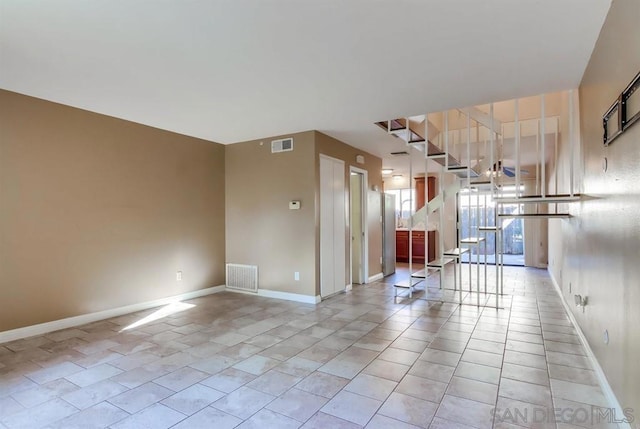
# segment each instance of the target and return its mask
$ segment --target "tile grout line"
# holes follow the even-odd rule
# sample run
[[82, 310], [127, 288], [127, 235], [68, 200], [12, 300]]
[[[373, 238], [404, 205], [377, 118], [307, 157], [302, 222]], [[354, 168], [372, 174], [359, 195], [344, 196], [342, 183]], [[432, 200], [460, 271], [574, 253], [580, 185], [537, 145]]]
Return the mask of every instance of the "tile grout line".
[[[480, 308], [484, 308], [480, 312], [473, 325], [473, 329], [469, 336], [469, 339], [465, 343], [465, 347], [463, 351], [460, 355], [460, 359], [458, 361], [450, 379], [444, 392], [443, 396], [438, 405], [429, 423], [430, 427], [434, 420], [435, 419], [444, 399], [447, 394], [451, 379], [455, 376], [455, 371], [460, 363], [465, 350], [467, 350], [468, 344], [471, 340], [473, 333], [477, 327], [477, 325], [483, 312], [486, 307], [477, 307]], [[445, 323], [443, 323], [436, 334], [436, 337], [444, 325], [446, 325], [456, 311], [462, 315], [461, 311], [463, 307], [463, 304], [458, 304], [456, 309], [450, 314]]]

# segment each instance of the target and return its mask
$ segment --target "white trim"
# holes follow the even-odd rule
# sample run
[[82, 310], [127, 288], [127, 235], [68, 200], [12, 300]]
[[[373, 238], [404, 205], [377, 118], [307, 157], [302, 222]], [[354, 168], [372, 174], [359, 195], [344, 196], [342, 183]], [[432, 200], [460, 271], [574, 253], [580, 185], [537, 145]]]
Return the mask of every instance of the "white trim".
[[165, 298], [110, 309], [92, 313], [61, 319], [2, 332], [0, 332], [0, 344], [7, 342], [69, 328], [82, 325], [131, 313], [165, 305], [178, 301], [187, 300], [212, 294], [224, 291], [226, 287], [223, 285], [197, 290]]
[[[361, 194], [361, 223], [364, 236], [362, 243], [363, 273], [363, 280], [368, 283], [369, 263], [368, 265], [369, 247], [368, 218], [368, 204], [369, 190], [368, 171], [354, 166], [350, 166], [349, 173], [354, 172], [363, 175]], [[353, 248], [352, 240], [350, 240], [349, 253], [349, 259], [350, 263], [353, 253], [352, 246]], [[352, 262], [350, 265], [350, 279], [353, 284]], [[351, 204], [349, 204], [349, 221], [351, 218]], [[351, 221], [349, 224], [349, 231], [351, 234]], [[350, 181], [349, 183], [349, 190], [350, 188]]]
[[227, 292], [239, 293], [269, 298], [273, 298], [278, 299], [292, 301], [310, 304], [316, 304], [320, 302], [321, 298], [319, 295], [313, 296], [293, 293], [277, 291], [265, 289], [258, 289], [257, 294], [253, 292], [239, 290], [233, 289], [226, 289]]
[[[603, 370], [599, 363], [574, 315], [565, 299], [557, 282], [552, 272], [548, 270], [551, 279], [555, 289], [559, 295], [570, 320], [574, 326], [595, 372], [601, 388], [610, 406], [615, 408], [616, 416], [623, 416], [623, 410], [609, 383]], [[628, 423], [617, 422], [619, 427], [631, 429], [631, 425]]]
[[352, 284], [349, 284], [345, 286], [345, 291], [351, 291], [353, 287]]
[[384, 276], [382, 272], [381, 272], [369, 277], [368, 282], [374, 282], [380, 280], [384, 278]]
[[319, 156], [320, 158], [324, 158], [330, 160], [339, 162], [343, 164], [344, 166], [345, 162], [344, 160], [320, 153]]

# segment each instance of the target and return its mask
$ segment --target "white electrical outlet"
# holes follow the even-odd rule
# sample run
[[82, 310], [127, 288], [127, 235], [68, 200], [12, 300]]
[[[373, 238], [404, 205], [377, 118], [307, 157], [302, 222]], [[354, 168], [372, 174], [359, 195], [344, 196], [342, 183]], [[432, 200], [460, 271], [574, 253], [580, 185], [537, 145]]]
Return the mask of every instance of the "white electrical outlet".
[[300, 279], [300, 273], [298, 272], [294, 272], [294, 279], [295, 281], [299, 281]]
[[176, 280], [178, 281], [182, 281], [182, 271], [177, 271], [176, 274]]

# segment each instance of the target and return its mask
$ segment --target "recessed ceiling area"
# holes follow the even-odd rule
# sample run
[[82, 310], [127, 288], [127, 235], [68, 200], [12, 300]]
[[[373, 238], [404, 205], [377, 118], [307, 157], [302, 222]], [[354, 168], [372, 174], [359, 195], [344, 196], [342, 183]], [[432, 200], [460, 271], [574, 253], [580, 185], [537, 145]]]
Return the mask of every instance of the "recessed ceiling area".
[[610, 0], [580, 0], [386, 1], [310, 2], [269, 0], [180, 2], [45, 1], [1, 0], [0, 5], [0, 88], [172, 131], [227, 144], [252, 139], [316, 129], [381, 157], [402, 144], [379, 130], [373, 123], [382, 120], [573, 88], [578, 86], [610, 4]]
[[[554, 159], [560, 134], [567, 133], [568, 124], [562, 121], [568, 119], [568, 108], [569, 90], [547, 94], [527, 97], [517, 99], [517, 114], [520, 139], [520, 146], [516, 151], [516, 99], [475, 106], [468, 109], [485, 116], [475, 116], [483, 120], [484, 124], [470, 118], [468, 130], [465, 109], [453, 109], [446, 112], [437, 112], [409, 118], [410, 129], [415, 137], [419, 138], [425, 135], [424, 117], [429, 118], [429, 141], [445, 152], [445, 127], [448, 131], [448, 152], [463, 164], [467, 166], [467, 137], [469, 141], [469, 148], [472, 168], [485, 172], [491, 165], [491, 134], [485, 125], [489, 125], [491, 105], [493, 108], [495, 129], [499, 132], [494, 137], [494, 164], [499, 162], [503, 167], [515, 168], [518, 163], [526, 172], [525, 177], [535, 177], [536, 165], [541, 163], [543, 156], [547, 164]], [[388, 151], [383, 157], [383, 168], [393, 170], [382, 175], [385, 183], [391, 189], [397, 186], [408, 186], [409, 182], [408, 177], [427, 174], [437, 175], [441, 170], [441, 165], [432, 160], [425, 160], [422, 144], [416, 145], [420, 150], [408, 147], [403, 138], [393, 138], [393, 143], [386, 146], [396, 151], [405, 150], [406, 156], [398, 156]], [[393, 126], [404, 126], [404, 119], [400, 118]], [[544, 138], [541, 123], [544, 104]], [[386, 134], [384, 130], [377, 126], [381, 133]]]

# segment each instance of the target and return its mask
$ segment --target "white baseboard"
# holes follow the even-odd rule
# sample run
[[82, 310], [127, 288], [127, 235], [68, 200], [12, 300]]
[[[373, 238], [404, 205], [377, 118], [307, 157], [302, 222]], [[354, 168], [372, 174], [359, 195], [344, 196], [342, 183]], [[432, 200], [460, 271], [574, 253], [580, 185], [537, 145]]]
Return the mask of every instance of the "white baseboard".
[[74, 327], [135, 312], [169, 304], [174, 302], [192, 299], [224, 291], [226, 287], [223, 285], [197, 290], [165, 298], [120, 307], [87, 314], [66, 318], [44, 323], [6, 331], [0, 333], [0, 344], [3, 343], [33, 336], [40, 335], [59, 330]]
[[369, 277], [368, 282], [374, 282], [380, 280], [384, 278], [384, 276], [382, 272], [381, 272]]
[[351, 284], [347, 284], [345, 287], [345, 291], [351, 291], [353, 289], [353, 285]]
[[[265, 297], [298, 302], [310, 304], [318, 304], [321, 300], [321, 296], [312, 296], [300, 294], [285, 292], [271, 290], [265, 289], [258, 289], [257, 296]], [[232, 289], [226, 289], [227, 292], [243, 293], [251, 295], [256, 295], [256, 293]]]
[[[563, 295], [561, 289], [552, 272], [548, 269], [549, 274], [555, 289], [561, 299], [561, 301], [569, 318], [576, 329], [578, 335], [584, 347], [588, 357], [592, 365], [600, 386], [607, 400], [612, 408], [615, 408], [615, 416], [624, 416], [623, 410], [608, 381], [605, 374], [588, 342], [586, 337], [583, 332], [568, 304]], [[624, 423], [618, 422], [619, 427], [632, 429], [630, 423]]]

